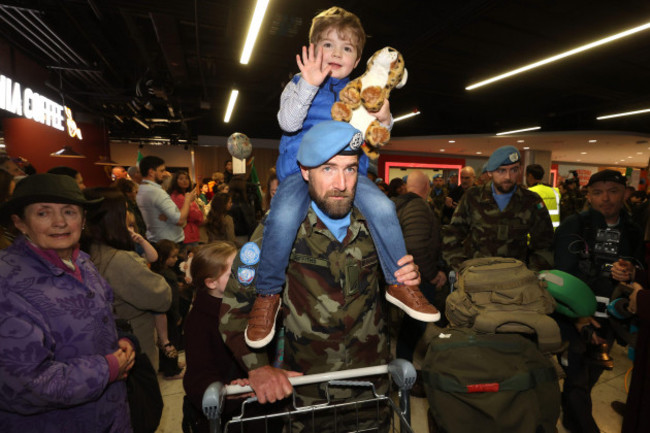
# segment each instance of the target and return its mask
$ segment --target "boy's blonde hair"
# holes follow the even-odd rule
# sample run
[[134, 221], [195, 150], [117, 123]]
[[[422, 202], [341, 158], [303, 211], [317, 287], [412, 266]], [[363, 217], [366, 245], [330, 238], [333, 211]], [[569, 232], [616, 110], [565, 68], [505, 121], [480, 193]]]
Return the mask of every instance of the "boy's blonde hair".
[[227, 241], [217, 241], [199, 247], [195, 252], [191, 262], [190, 271], [193, 285], [198, 289], [205, 289], [205, 278], [216, 278], [222, 275], [227, 269], [227, 262], [228, 258], [237, 252], [237, 248], [234, 243]]
[[336, 30], [340, 37], [349, 36], [350, 40], [357, 50], [357, 59], [361, 57], [361, 54], [365, 45], [366, 35], [359, 19], [354, 13], [349, 12], [342, 8], [334, 6], [320, 13], [313, 18], [309, 34], [309, 41], [315, 45], [326, 36], [328, 31], [332, 29]]

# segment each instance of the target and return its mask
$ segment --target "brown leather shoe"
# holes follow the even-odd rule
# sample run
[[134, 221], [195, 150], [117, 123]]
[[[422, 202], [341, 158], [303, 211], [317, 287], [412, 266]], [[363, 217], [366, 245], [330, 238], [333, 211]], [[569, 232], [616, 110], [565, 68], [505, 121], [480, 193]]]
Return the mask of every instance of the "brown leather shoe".
[[396, 284], [394, 285], [389, 285], [386, 291], [386, 299], [390, 302], [398, 307], [411, 317], [422, 322], [434, 322], [440, 320], [440, 312], [432, 305], [428, 301], [421, 292], [417, 286], [411, 286]]
[[245, 340], [249, 347], [254, 348], [261, 348], [267, 345], [273, 339], [275, 332], [275, 326], [276, 318], [280, 308], [281, 301], [279, 293], [272, 295], [258, 295], [249, 314], [249, 320], [245, 332]]

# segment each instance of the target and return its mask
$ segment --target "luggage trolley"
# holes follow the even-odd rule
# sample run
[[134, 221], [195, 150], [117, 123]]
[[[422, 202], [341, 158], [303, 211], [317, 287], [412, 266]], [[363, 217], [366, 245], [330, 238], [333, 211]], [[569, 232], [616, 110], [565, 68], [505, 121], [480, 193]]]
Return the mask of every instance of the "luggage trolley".
[[[397, 358], [388, 365], [384, 365], [293, 377], [288, 379], [293, 386], [323, 383], [327, 385], [327, 402], [308, 406], [297, 407], [294, 393], [292, 408], [284, 412], [254, 417], [244, 417], [246, 405], [256, 401], [255, 397], [248, 398], [242, 404], [241, 414], [235, 417], [224, 426], [224, 432], [253, 431], [246, 428], [245, 424], [260, 421], [265, 425], [268, 433], [268, 421], [281, 419], [285, 427], [285, 431], [291, 431], [291, 425], [297, 417], [325, 417], [335, 419], [341, 411], [347, 411], [353, 415], [350, 423], [342, 427], [344, 432], [380, 431], [380, 421], [389, 414], [389, 425], [382, 426], [383, 431], [413, 433], [410, 422], [409, 392], [416, 379], [416, 370], [410, 362]], [[202, 402], [203, 412], [210, 421], [210, 433], [221, 433], [220, 417], [226, 396], [252, 392], [251, 386], [225, 385], [219, 382], [213, 382], [205, 391]], [[389, 374], [398, 388], [399, 409], [389, 395], [380, 395], [376, 392], [374, 384], [368, 381], [356, 381], [352, 379], [363, 377], [381, 375]], [[330, 387], [367, 388], [372, 391], [372, 397], [367, 399], [340, 403], [331, 402]], [[375, 415], [374, 426], [368, 427], [368, 413]], [[360, 411], [365, 411], [365, 425], [360, 425], [359, 415]], [[322, 431], [320, 427], [313, 427], [313, 433]], [[339, 431], [335, 420], [334, 431]], [[372, 418], [369, 424], [374, 424]]]

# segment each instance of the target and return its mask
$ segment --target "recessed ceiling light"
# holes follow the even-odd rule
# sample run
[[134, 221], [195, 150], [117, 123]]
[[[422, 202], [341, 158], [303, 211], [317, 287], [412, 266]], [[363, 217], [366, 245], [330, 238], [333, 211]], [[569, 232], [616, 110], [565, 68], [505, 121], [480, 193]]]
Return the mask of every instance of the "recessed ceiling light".
[[586, 155], [588, 153], [586, 152], [581, 152], [582, 155]]
[[526, 146], [522, 148], [524, 149], [522, 150], [528, 150], [531, 148], [527, 146]]
[[451, 143], [455, 143], [455, 140], [450, 140], [447, 142]]
[[627, 156], [628, 159], [632, 159], [634, 157], [630, 156]]
[[522, 139], [523, 140], [517, 140], [517, 143], [523, 143], [526, 141]]
[[438, 151], [442, 152], [445, 152], [445, 149], [443, 148]]
[[644, 154], [642, 153], [644, 152], [638, 152], [635, 154], [640, 155]]
[[591, 139], [587, 141], [590, 143], [595, 143], [598, 141], [595, 139]]
[[482, 152], [481, 151], [477, 151], [476, 154], [482, 154]]
[[581, 162], [581, 159], [578, 159], [575, 161], [580, 162]]

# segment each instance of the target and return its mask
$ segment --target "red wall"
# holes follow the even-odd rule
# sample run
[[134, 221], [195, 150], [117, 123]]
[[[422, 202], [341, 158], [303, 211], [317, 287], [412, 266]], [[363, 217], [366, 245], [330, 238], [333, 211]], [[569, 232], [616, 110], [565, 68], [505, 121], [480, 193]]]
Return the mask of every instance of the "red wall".
[[[55, 166], [68, 166], [77, 170], [81, 173], [87, 187], [104, 186], [110, 183], [110, 167], [94, 165], [101, 155], [105, 155], [108, 151], [107, 137], [101, 127], [93, 124], [79, 123], [78, 125], [82, 132], [83, 140], [70, 137], [66, 131], [61, 131], [24, 118], [7, 118], [2, 120], [2, 126], [7, 154], [13, 157], [22, 157], [28, 160], [34, 167], [38, 173], [43, 173]], [[57, 151], [67, 145], [87, 157], [82, 159], [53, 157], [49, 154]]]

